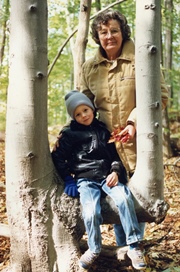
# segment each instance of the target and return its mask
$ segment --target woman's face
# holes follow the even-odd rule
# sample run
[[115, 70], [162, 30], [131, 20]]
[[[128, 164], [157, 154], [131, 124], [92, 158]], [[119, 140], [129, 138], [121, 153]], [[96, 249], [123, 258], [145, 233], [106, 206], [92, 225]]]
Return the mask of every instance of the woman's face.
[[107, 55], [108, 59], [115, 58], [117, 58], [119, 55], [121, 51], [122, 42], [123, 40], [119, 22], [116, 20], [113, 19], [108, 21], [107, 25], [105, 25], [101, 24], [101, 28], [98, 31], [99, 40], [101, 45], [105, 51]]

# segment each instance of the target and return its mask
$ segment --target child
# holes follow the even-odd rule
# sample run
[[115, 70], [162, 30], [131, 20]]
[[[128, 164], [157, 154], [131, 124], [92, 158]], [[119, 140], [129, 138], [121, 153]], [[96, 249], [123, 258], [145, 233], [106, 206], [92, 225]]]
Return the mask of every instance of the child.
[[82, 207], [82, 213], [85, 226], [88, 237], [88, 245], [89, 249], [82, 255], [79, 261], [80, 267], [88, 270], [100, 253], [102, 244], [101, 239], [100, 225], [102, 224], [101, 208], [100, 204], [101, 192], [103, 191], [113, 199], [118, 209], [120, 218], [126, 237], [126, 241], [129, 246], [127, 254], [132, 261], [134, 268], [141, 270], [146, 268], [141, 250], [138, 246], [138, 242], [141, 238], [141, 234], [134, 207], [132, 196], [129, 188], [125, 185], [127, 182], [126, 171], [116, 151], [114, 143], [108, 143], [110, 137], [110, 133], [102, 122], [95, 118], [95, 109], [92, 103], [86, 95], [77, 91], [71, 91], [65, 97], [66, 108], [69, 115], [73, 119], [68, 127], [63, 129], [59, 147], [52, 153], [53, 161], [58, 172], [65, 183], [65, 193], [73, 197], [80, 195], [80, 200]]

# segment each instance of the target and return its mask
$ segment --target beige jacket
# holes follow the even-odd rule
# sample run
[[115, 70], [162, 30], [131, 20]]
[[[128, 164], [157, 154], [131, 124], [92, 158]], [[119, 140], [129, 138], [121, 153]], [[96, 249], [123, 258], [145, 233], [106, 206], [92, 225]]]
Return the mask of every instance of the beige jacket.
[[[136, 125], [136, 109], [135, 80], [135, 49], [133, 41], [130, 40], [125, 42], [120, 56], [114, 61], [109, 61], [101, 55], [100, 50], [98, 50], [95, 56], [84, 63], [82, 69], [82, 76], [80, 90], [84, 93], [91, 99], [98, 111], [100, 120], [106, 124], [111, 133], [116, 127], [124, 128], [128, 121], [133, 121]], [[133, 172], [135, 170], [136, 160], [136, 137], [128, 143], [117, 143], [116, 147], [120, 157], [127, 171]], [[163, 108], [167, 104], [168, 94], [164, 82], [162, 82], [162, 100]]]

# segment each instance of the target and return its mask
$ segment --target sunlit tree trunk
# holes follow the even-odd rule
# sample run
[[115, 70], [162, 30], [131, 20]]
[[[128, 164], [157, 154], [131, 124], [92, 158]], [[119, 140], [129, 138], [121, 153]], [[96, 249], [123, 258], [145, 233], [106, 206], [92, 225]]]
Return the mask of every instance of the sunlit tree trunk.
[[[78, 209], [79, 205], [78, 200], [74, 200], [71, 204], [67, 201], [63, 201], [64, 196], [63, 191], [63, 184], [56, 174], [54, 170], [50, 154], [47, 130], [47, 67], [48, 63], [47, 56], [47, 1], [43, 0], [39, 1], [20, 1], [12, 0], [11, 5], [10, 55], [10, 66], [7, 113], [6, 142], [6, 179], [8, 219], [10, 230], [11, 249], [10, 254], [10, 265], [9, 272], [17, 272], [26, 271], [30, 272], [73, 271], [76, 267], [79, 251], [79, 247], [77, 241], [84, 231], [83, 221], [79, 219], [80, 213]], [[74, 234], [72, 223], [76, 225], [76, 217], [79, 223], [78, 228], [79, 231]]]
[[6, 34], [8, 30], [7, 29], [7, 23], [9, 19], [9, 0], [5, 0], [4, 2], [3, 0], [3, 7], [1, 7], [2, 11], [1, 9], [2, 18], [1, 31], [2, 34], [0, 51], [0, 64], [1, 66], [3, 61], [4, 55], [5, 46], [6, 42], [7, 36]]
[[167, 205], [164, 201], [163, 188], [163, 169], [162, 146], [162, 129], [160, 79], [160, 12], [161, 4], [159, 0], [136, 0], [136, 50], [135, 54], [136, 66], [136, 89], [137, 111], [137, 164], [136, 169], [131, 181], [130, 186], [135, 197], [138, 201], [138, 205], [142, 206], [145, 212], [151, 216], [155, 216], [157, 222], [166, 215]]
[[81, 74], [81, 67], [85, 60], [85, 51], [87, 43], [88, 32], [89, 28], [89, 23], [91, 7], [91, 0], [81, 0], [80, 6], [79, 21], [77, 36], [75, 44], [74, 55], [74, 83], [75, 89], [79, 89], [79, 86]]

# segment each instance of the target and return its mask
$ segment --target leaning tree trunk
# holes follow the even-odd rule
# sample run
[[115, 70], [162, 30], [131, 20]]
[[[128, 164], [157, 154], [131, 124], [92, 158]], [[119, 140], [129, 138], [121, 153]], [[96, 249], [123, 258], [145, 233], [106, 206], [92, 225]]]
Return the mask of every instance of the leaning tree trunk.
[[79, 21], [77, 36], [75, 44], [74, 55], [73, 53], [74, 63], [74, 83], [75, 89], [79, 89], [79, 86], [81, 74], [81, 67], [85, 60], [85, 51], [87, 43], [87, 39], [89, 27], [89, 23], [91, 7], [91, 0], [81, 0], [80, 6]]
[[130, 186], [135, 197], [138, 201], [138, 206], [143, 217], [143, 207], [144, 209], [144, 213], [154, 221], [159, 222], [165, 217], [168, 206], [164, 201], [163, 188], [163, 169], [162, 146], [162, 124], [160, 82], [160, 10], [161, 4], [159, 0], [148, 0], [144, 2], [144, 0], [136, 0], [136, 50], [135, 55], [136, 59], [136, 89], [137, 111], [137, 164], [136, 169], [131, 181]]

